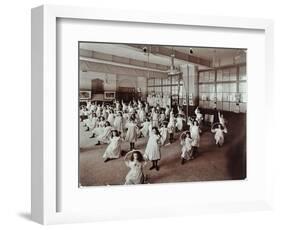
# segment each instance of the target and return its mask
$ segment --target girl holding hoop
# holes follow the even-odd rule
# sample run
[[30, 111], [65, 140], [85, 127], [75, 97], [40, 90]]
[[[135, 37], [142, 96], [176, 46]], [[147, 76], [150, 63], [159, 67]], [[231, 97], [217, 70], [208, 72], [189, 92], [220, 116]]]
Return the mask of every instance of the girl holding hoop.
[[145, 161], [140, 151], [134, 150], [127, 153], [124, 159], [126, 166], [131, 169], [130, 170], [127, 175], [125, 179], [125, 185], [136, 184], [143, 184], [144, 182], [143, 166], [145, 165]]
[[[214, 138], [217, 146], [220, 147], [223, 145], [224, 141], [224, 133], [227, 133], [226, 127], [225, 129], [220, 123], [214, 123], [214, 125], [212, 127], [211, 132], [214, 133], [215, 133]], [[216, 124], [217, 126], [218, 124], [217, 128], [214, 128]]]

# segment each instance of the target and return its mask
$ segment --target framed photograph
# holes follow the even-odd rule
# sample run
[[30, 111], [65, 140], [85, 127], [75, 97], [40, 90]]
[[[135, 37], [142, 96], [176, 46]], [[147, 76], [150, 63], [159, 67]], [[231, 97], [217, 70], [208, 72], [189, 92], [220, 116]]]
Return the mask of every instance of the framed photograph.
[[115, 92], [107, 91], [105, 91], [104, 94], [104, 99], [109, 100], [114, 100], [115, 98]]
[[[274, 82], [272, 65], [273, 59], [273, 24], [271, 20], [187, 15], [169, 15], [157, 12], [128, 12], [112, 10], [57, 6], [47, 5], [32, 9], [32, 201], [31, 206], [32, 220], [44, 224], [49, 224], [139, 218], [162, 217], [195, 214], [264, 210], [272, 209], [272, 172], [271, 166], [273, 149], [270, 143], [273, 126], [262, 126], [256, 131], [257, 121], [268, 120], [274, 105], [273, 88]], [[239, 103], [228, 100], [239, 96]], [[80, 100], [88, 100], [84, 104], [80, 107]], [[207, 117], [209, 122], [204, 122], [202, 117]], [[187, 121], [186, 114], [192, 114]], [[266, 106], [261, 111], [260, 104]], [[192, 94], [192, 106], [189, 102]], [[153, 203], [153, 209], [147, 208]], [[178, 105], [184, 101], [184, 106]], [[107, 101], [114, 100], [114, 104]]]
[[91, 100], [91, 91], [84, 91], [80, 90], [80, 100]]

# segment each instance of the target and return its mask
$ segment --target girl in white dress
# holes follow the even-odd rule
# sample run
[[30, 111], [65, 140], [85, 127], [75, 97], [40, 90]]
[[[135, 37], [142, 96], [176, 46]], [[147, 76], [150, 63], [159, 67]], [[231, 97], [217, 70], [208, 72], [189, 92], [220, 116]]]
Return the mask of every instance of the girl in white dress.
[[110, 142], [106, 149], [104, 154], [103, 157], [105, 159], [104, 162], [106, 162], [112, 159], [115, 159], [120, 157], [121, 151], [121, 139], [117, 130], [113, 130], [112, 132], [112, 136], [110, 140]]
[[158, 129], [159, 125], [159, 116], [158, 111], [154, 108], [153, 107], [151, 116], [152, 118], [152, 125], [153, 127], [157, 127]]
[[223, 145], [224, 141], [224, 133], [227, 133], [227, 130], [225, 128], [224, 129], [220, 123], [218, 126], [218, 128], [213, 129], [212, 127], [211, 132], [215, 133], [214, 138], [217, 146], [220, 147]]
[[160, 131], [161, 138], [160, 139], [161, 144], [162, 146], [166, 145], [165, 146], [170, 144], [169, 137], [169, 131], [167, 127], [168, 123], [167, 122], [163, 122], [163, 124], [159, 131]]
[[115, 129], [119, 132], [120, 132], [122, 137], [124, 130], [124, 120], [122, 114], [123, 113], [119, 111], [116, 116], [114, 121], [114, 125], [113, 123]]
[[184, 132], [181, 136], [182, 153], [181, 156], [181, 164], [184, 164], [187, 159], [187, 161], [193, 159], [192, 152], [192, 140], [190, 136], [190, 133], [188, 132]]
[[145, 106], [145, 111], [147, 115], [149, 112], [149, 105], [146, 101]]
[[108, 117], [108, 114], [105, 108], [103, 106], [102, 112], [101, 112], [103, 117], [104, 117], [106, 121]]
[[122, 100], [122, 109], [124, 113], [128, 108], [127, 104], [125, 104]]
[[85, 131], [88, 131], [93, 129], [97, 126], [98, 120], [96, 113], [92, 112], [91, 118], [89, 118], [87, 123], [87, 127]]
[[165, 109], [165, 117], [168, 118], [170, 113], [170, 109], [168, 104]]
[[164, 110], [161, 110], [159, 118], [159, 123], [162, 124], [163, 123], [165, 119], [165, 115]]
[[97, 117], [100, 117], [101, 115], [101, 107], [102, 106], [98, 105], [96, 111]]
[[179, 113], [176, 119], [176, 127], [178, 131], [182, 131], [183, 127], [183, 116], [180, 114]]
[[198, 123], [199, 126], [201, 126], [203, 120], [203, 116], [198, 107], [195, 109], [195, 111], [196, 119]]
[[184, 113], [182, 108], [179, 106], [178, 107], [178, 115], [181, 115], [183, 118], [185, 115], [185, 113]]
[[222, 126], [223, 128], [224, 126], [224, 131], [225, 129], [227, 133], [226, 122], [224, 118], [223, 113], [222, 115], [219, 111], [218, 114], [219, 121]]
[[95, 128], [92, 131], [92, 135], [88, 138], [94, 138], [94, 137], [99, 135], [103, 133], [105, 125], [105, 121], [106, 122], [104, 117], [99, 117]]
[[170, 115], [169, 122], [167, 127], [169, 132], [170, 138], [170, 143], [172, 142], [174, 138], [175, 126], [175, 120], [174, 115], [172, 110], [170, 113]]
[[126, 135], [125, 140], [126, 141], [130, 143], [130, 150], [133, 150], [135, 147], [135, 143], [137, 140], [137, 125], [134, 120], [135, 119], [130, 118], [129, 122], [127, 124], [127, 131]]
[[139, 117], [139, 119], [141, 123], [145, 121], [146, 115], [144, 108], [140, 108], [138, 113]]
[[130, 170], [125, 179], [125, 185], [138, 184], [143, 184], [144, 182], [143, 166], [145, 165], [145, 162], [142, 154], [138, 151], [134, 150], [135, 151], [128, 152], [124, 158], [126, 166], [131, 169]]
[[118, 102], [120, 101], [116, 101], [115, 107], [116, 109], [116, 111], [120, 111], [121, 107], [120, 103]]
[[194, 155], [198, 153], [198, 149], [200, 145], [200, 131], [198, 121], [197, 123], [196, 119], [190, 127], [190, 133], [192, 141], [191, 146], [192, 144], [192, 155]]
[[148, 142], [146, 146], [145, 153], [145, 158], [151, 161], [152, 163], [152, 167], [151, 165], [150, 170], [154, 169], [154, 168], [158, 171], [159, 169], [158, 162], [161, 158], [160, 148], [159, 144], [161, 136], [159, 130], [156, 128], [158, 127], [153, 127], [152, 130], [151, 134], [150, 134]]
[[110, 124], [112, 126], [113, 126], [115, 117], [114, 116], [114, 111], [111, 109], [109, 109], [109, 112], [107, 120]]
[[149, 136], [150, 129], [151, 123], [149, 119], [147, 118], [146, 117], [145, 122], [142, 123], [142, 128], [140, 130], [140, 134], [144, 136], [145, 138]]
[[99, 135], [97, 137], [98, 143], [95, 145], [100, 145], [102, 143], [109, 143], [110, 141], [112, 127], [111, 127], [109, 122], [107, 120], [105, 123], [105, 127], [103, 128], [103, 132]]

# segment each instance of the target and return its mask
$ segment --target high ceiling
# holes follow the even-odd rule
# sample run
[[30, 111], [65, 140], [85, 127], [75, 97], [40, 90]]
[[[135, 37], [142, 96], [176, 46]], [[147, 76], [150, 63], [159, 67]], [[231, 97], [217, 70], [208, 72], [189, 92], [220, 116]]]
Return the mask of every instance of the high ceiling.
[[[240, 59], [245, 56], [246, 51], [241, 49], [221, 48], [210, 48], [188, 47], [157, 46], [143, 45], [116, 44], [100, 43], [92, 43], [87, 42], [83, 43], [80, 43], [80, 49], [86, 51], [90, 51], [102, 53], [110, 55], [114, 55], [120, 57], [132, 59], [140, 61], [163, 65], [170, 66], [171, 64], [171, 52], [176, 52], [180, 55], [175, 55], [175, 66], [178, 66], [182, 64], [194, 64], [198, 65], [200, 69], [210, 68], [212, 64], [219, 60], [219, 61], [228, 60], [229, 64], [233, 64], [234, 59]], [[210, 65], [205, 65], [206, 62], [196, 62], [196, 58], [200, 58], [204, 61], [209, 61]], [[165, 52], [157, 52], [157, 47], [165, 49]], [[143, 51], [143, 48], [146, 48], [146, 52]], [[184, 58], [188, 55], [188, 59]], [[190, 48], [192, 50], [190, 53]]]

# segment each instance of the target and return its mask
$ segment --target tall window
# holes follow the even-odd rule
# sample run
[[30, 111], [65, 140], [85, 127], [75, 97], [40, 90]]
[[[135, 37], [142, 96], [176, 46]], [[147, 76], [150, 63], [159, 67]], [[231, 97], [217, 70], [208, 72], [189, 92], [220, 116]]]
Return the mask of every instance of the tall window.
[[199, 103], [200, 107], [207, 108], [214, 108], [214, 102], [216, 101], [217, 109], [221, 110], [230, 111], [234, 111], [236, 106], [238, 102], [237, 97], [241, 96], [240, 97], [239, 106], [240, 108], [240, 112], [246, 112], [247, 92], [246, 69], [246, 65], [227, 68], [223, 68], [210, 71], [203, 71], [199, 72]]

